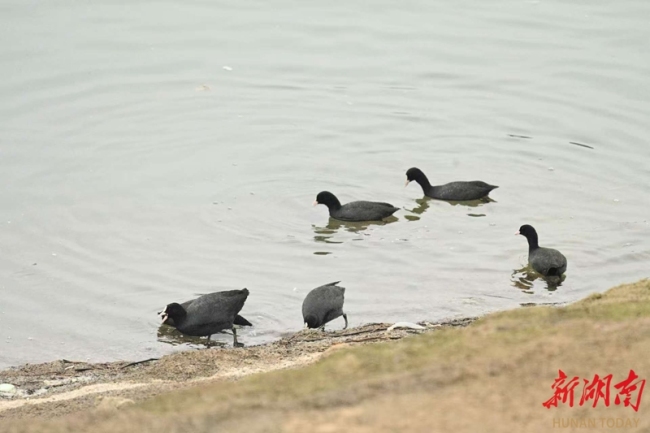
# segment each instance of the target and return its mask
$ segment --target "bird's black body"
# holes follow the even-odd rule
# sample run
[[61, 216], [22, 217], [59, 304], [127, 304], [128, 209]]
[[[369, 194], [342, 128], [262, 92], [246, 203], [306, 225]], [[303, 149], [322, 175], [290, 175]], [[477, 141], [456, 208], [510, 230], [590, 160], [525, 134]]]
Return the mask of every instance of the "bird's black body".
[[[234, 325], [241, 326], [253, 326], [251, 322], [250, 322], [241, 315], [237, 314], [234, 320]], [[168, 316], [164, 324], [170, 326], [175, 327], [174, 319]], [[189, 305], [197, 299], [193, 299], [180, 304], [186, 311]]]
[[[173, 303], [168, 305], [163, 313], [163, 324], [171, 317], [174, 327], [183, 334], [194, 336], [207, 336], [209, 341], [211, 335], [226, 330], [232, 330], [234, 337], [234, 346], [238, 345], [234, 326], [237, 314], [242, 308], [249, 294], [248, 289], [217, 292], [204, 295], [196, 299], [183, 304]], [[242, 317], [239, 322], [246, 321]]]
[[481, 181], [458, 181], [436, 186], [432, 186], [424, 173], [420, 169], [413, 167], [406, 172], [407, 180], [407, 184], [412, 181], [416, 181], [422, 188], [424, 195], [436, 199], [448, 201], [465, 201], [478, 200], [487, 197], [491, 190], [498, 188], [498, 186], [491, 185]]
[[336, 282], [318, 287], [310, 291], [305, 298], [303, 302], [302, 309], [303, 319], [308, 328], [323, 328], [325, 324], [343, 315], [345, 322], [345, 330], [348, 324], [347, 315], [343, 312], [344, 296], [345, 288], [336, 285], [340, 282]]
[[327, 206], [331, 217], [343, 221], [355, 222], [370, 221], [380, 221], [390, 216], [400, 209], [388, 203], [364, 201], [355, 201], [342, 205], [335, 195], [327, 191], [319, 193], [314, 204], [323, 204]]
[[548, 277], [561, 277], [567, 269], [567, 260], [565, 256], [557, 250], [550, 248], [540, 247], [538, 243], [538, 236], [536, 231], [531, 225], [522, 225], [517, 233], [526, 237], [529, 245], [529, 255], [528, 257], [530, 266], [537, 272], [542, 275]]

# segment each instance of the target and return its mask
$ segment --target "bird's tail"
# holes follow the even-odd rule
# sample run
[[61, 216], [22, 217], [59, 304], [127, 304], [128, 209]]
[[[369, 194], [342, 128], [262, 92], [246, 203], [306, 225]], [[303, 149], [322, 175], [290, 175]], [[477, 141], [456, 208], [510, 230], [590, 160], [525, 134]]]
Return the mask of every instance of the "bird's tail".
[[560, 276], [559, 273], [559, 268], [555, 267], [552, 267], [548, 269], [547, 274], [549, 276]]
[[234, 322], [235, 325], [244, 326], [254, 326], [248, 320], [243, 317], [239, 315], [236, 315]]

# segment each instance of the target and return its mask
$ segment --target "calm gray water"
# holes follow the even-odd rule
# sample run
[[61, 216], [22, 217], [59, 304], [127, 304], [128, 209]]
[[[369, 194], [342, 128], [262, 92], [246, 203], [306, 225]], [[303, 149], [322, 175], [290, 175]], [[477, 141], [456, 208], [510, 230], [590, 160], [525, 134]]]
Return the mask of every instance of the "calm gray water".
[[[437, 320], [517, 307], [523, 303], [565, 303], [618, 284], [648, 276], [650, 257], [650, 122], [650, 58], [648, 54], [650, 4], [645, 0], [599, 1], [522, 1], [288, 2], [78, 2], [66, 0], [58, 2], [10, 1], [1, 5], [0, 61], [0, 367], [63, 358], [95, 361], [146, 358], [193, 346], [158, 332], [159, 308], [172, 301], [184, 301], [202, 293], [246, 287], [252, 292], [242, 313], [257, 326], [242, 332], [241, 342], [258, 345], [302, 328], [301, 301], [311, 288], [340, 279], [346, 288], [346, 308], [352, 326], [375, 321]], [[325, 206], [310, 205], [320, 190], [331, 190], [344, 202], [359, 199], [387, 201], [399, 207], [398, 222], [364, 228], [330, 224]], [[475, 207], [424, 200], [416, 183], [404, 189], [405, 170], [419, 166], [434, 183], [478, 179], [501, 186], [491, 194], [495, 202]], [[570, 260], [565, 283], [552, 292], [542, 280], [528, 281], [520, 270], [527, 262], [526, 239], [512, 235], [525, 222], [537, 227], [542, 245], [559, 248]]]

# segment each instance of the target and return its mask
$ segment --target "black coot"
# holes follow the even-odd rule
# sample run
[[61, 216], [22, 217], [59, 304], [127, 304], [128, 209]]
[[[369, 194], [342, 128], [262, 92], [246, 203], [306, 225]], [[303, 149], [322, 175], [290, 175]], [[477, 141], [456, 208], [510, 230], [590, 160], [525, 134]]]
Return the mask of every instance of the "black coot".
[[226, 330], [232, 330], [234, 339], [233, 343], [235, 347], [243, 346], [237, 342], [236, 330], [234, 326], [237, 315], [242, 308], [249, 294], [248, 289], [217, 292], [204, 295], [196, 299], [182, 304], [174, 303], [168, 304], [162, 314], [164, 324], [170, 317], [174, 327], [183, 334], [194, 336], [207, 336], [209, 343], [211, 335]]
[[322, 204], [327, 206], [331, 217], [339, 220], [352, 222], [371, 221], [380, 221], [390, 216], [399, 209], [388, 203], [364, 201], [355, 201], [342, 205], [335, 195], [327, 191], [323, 191], [318, 194], [316, 199], [313, 205]]
[[481, 181], [460, 181], [452, 182], [442, 185], [436, 186], [432, 186], [424, 173], [419, 169], [414, 167], [406, 171], [407, 180], [405, 185], [407, 185], [412, 181], [416, 181], [422, 188], [424, 195], [436, 199], [450, 201], [466, 201], [477, 200], [486, 197], [494, 189], [498, 188], [498, 186], [491, 185]]
[[[240, 326], [252, 326], [252, 323], [240, 315], [235, 315], [234, 325]], [[168, 316], [164, 324], [172, 327], [176, 327], [175, 326], [174, 320]], [[197, 299], [193, 299], [180, 304], [181, 307], [186, 310], [190, 304]]]
[[344, 330], [348, 325], [347, 315], [343, 312], [344, 296], [345, 288], [336, 285], [340, 282], [336, 282], [318, 287], [310, 291], [304, 299], [302, 307], [302, 311], [304, 322], [308, 328], [324, 328], [325, 324], [343, 315], [345, 322]]
[[522, 225], [516, 234], [526, 237], [529, 245], [529, 263], [534, 270], [540, 274], [547, 277], [561, 277], [567, 268], [567, 261], [564, 255], [557, 250], [549, 248], [540, 247], [538, 243], [538, 236], [536, 231], [531, 225]]

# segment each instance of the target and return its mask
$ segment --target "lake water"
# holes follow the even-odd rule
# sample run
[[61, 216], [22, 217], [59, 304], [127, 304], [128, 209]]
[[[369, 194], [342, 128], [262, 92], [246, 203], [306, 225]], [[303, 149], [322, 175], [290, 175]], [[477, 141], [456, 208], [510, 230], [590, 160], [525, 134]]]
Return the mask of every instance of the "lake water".
[[[256, 327], [241, 332], [240, 342], [251, 345], [270, 341], [302, 328], [301, 302], [311, 288], [340, 279], [346, 289], [346, 308], [352, 326], [370, 322], [435, 320], [482, 314], [530, 303], [565, 303], [650, 274], [650, 58], [648, 54], [650, 3], [645, 0], [599, 1], [518, 1], [292, 2], [72, 2], [11, 1], [1, 5], [0, 57], [0, 367], [65, 358], [79, 360], [138, 360], [193, 346], [157, 332], [163, 305], [213, 291], [247, 287], [252, 292], [242, 312]], [[403, 188], [406, 169], [419, 166], [434, 184], [477, 179], [501, 186], [491, 194], [494, 202], [474, 207], [424, 200], [417, 184]], [[332, 190], [343, 202], [360, 199], [387, 201], [401, 208], [394, 223], [364, 227], [331, 224], [325, 206], [311, 207], [317, 192]], [[525, 222], [537, 227], [542, 245], [558, 248], [568, 257], [567, 279], [557, 290], [548, 290], [543, 280], [527, 281], [521, 269], [527, 262], [527, 241], [512, 234]]]

